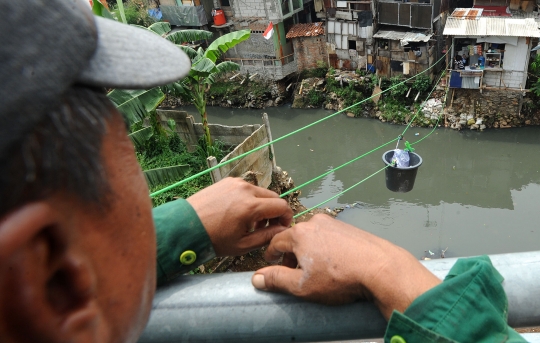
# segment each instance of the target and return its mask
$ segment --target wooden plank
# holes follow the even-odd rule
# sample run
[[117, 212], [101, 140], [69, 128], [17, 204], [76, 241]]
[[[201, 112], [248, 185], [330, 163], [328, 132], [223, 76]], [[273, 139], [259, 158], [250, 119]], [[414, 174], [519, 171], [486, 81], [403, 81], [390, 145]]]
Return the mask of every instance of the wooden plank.
[[[211, 178], [213, 183], [216, 183], [222, 179], [221, 173], [219, 168], [218, 168], [211, 171]], [[207, 158], [207, 165], [210, 169], [211, 168], [217, 165], [217, 159], [213, 156], [211, 156]]]
[[390, 77], [390, 69], [391, 71], [390, 64], [390, 57], [385, 57], [379, 56], [380, 61], [381, 59], [382, 65], [382, 69], [379, 71], [378, 71], [377, 75], [385, 77]]

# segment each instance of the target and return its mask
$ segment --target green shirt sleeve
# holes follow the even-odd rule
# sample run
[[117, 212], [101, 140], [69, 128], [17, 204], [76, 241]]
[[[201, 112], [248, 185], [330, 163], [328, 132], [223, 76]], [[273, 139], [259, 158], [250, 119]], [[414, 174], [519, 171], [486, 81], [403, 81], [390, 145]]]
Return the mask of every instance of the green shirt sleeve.
[[215, 257], [215, 253], [209, 237], [204, 227], [197, 214], [190, 204], [185, 199], [179, 199], [157, 207], [153, 209], [153, 215], [157, 239], [157, 283], [160, 285], [180, 275], [189, 271]]
[[468, 259], [459, 259], [452, 268], [442, 284], [430, 290], [419, 297], [411, 304], [403, 314], [394, 311], [390, 319], [385, 336], [385, 342], [473, 342], [477, 343], [488, 342], [526, 342], [523, 337], [507, 325], [508, 305], [507, 298], [501, 283], [504, 279], [493, 266], [488, 256], [482, 256]]

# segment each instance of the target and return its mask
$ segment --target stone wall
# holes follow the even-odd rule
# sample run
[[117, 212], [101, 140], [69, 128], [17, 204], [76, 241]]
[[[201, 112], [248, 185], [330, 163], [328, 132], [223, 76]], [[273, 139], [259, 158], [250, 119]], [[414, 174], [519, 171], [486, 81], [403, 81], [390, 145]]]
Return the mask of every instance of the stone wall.
[[318, 64], [322, 62], [326, 64], [328, 57], [326, 48], [325, 39], [323, 35], [319, 36], [311, 37], [298, 37], [292, 39], [295, 53], [295, 59], [297, 60], [298, 70], [302, 70], [306, 69], [317, 68]]
[[530, 111], [526, 110], [532, 102], [527, 93], [518, 91], [502, 90], [492, 90], [484, 89], [482, 94], [477, 90], [456, 89], [452, 100], [451, 101], [452, 91], [449, 94], [449, 101], [452, 105], [446, 108], [448, 125], [452, 128], [457, 129], [471, 128], [469, 129], [502, 128], [517, 127], [527, 125], [540, 125], [540, 114], [536, 111]]

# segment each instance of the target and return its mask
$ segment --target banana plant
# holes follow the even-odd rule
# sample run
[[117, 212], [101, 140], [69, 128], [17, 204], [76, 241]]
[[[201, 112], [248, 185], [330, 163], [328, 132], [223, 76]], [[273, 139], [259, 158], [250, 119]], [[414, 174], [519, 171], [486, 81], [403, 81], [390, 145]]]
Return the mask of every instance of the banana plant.
[[[113, 102], [120, 113], [122, 113], [129, 127], [143, 120], [149, 116], [156, 115], [155, 110], [161, 103], [165, 99], [165, 95], [159, 87], [155, 87], [150, 89], [134, 90], [114, 89], [107, 94], [108, 98]], [[183, 178], [190, 170], [190, 166], [185, 164], [159, 168], [143, 171], [148, 185], [151, 189], [152, 188], [173, 182]], [[152, 118], [155, 125], [149, 126], [128, 134], [135, 147], [139, 150], [143, 148], [148, 140], [154, 135], [156, 131], [162, 131], [160, 127], [157, 118]], [[94, 0], [92, 8], [94, 14], [106, 18], [113, 20], [118, 20], [98, 0]], [[171, 30], [169, 23], [158, 23], [152, 25], [150, 30], [163, 36]], [[118, 11], [123, 22], [126, 24], [126, 22], [122, 0], [117, 0], [118, 6]], [[171, 129], [174, 124], [170, 122], [168, 124]]]
[[193, 41], [207, 40], [212, 38], [213, 33], [203, 30], [183, 30], [170, 33], [171, 29], [169, 23], [157, 23], [150, 26], [148, 29], [157, 34], [162, 36], [174, 43], [187, 54], [192, 63], [191, 69], [187, 77], [181, 80], [163, 87], [161, 89], [167, 93], [176, 95], [189, 102], [193, 103], [200, 115], [203, 126], [205, 139], [207, 156], [212, 155], [212, 141], [208, 125], [206, 106], [207, 101], [206, 97], [206, 93], [215, 82], [218, 76], [225, 73], [239, 70], [240, 66], [234, 62], [228, 61], [217, 62], [220, 57], [230, 49], [250, 37], [250, 30], [244, 30], [232, 32], [224, 35], [213, 41], [206, 49], [200, 48], [196, 50], [184, 44]]

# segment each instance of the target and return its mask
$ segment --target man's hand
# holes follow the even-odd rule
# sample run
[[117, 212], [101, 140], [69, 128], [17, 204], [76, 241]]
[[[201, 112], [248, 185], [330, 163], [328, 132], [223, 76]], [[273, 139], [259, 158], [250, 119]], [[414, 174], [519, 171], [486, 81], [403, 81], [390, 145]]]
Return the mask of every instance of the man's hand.
[[[311, 301], [332, 305], [348, 303], [358, 300], [373, 300], [387, 320], [394, 309], [403, 312], [419, 295], [442, 282], [406, 251], [383, 239], [325, 215], [316, 215], [308, 222], [300, 223], [289, 229], [276, 235], [272, 240], [265, 254], [265, 258], [269, 261], [277, 260], [284, 252], [295, 256], [287, 259], [288, 266], [272, 266], [257, 270], [252, 279], [253, 286], [262, 290], [286, 292]], [[291, 268], [297, 260], [298, 269]]]
[[285, 200], [279, 198], [277, 194], [269, 190], [252, 185], [238, 178], [227, 178], [207, 188], [186, 199], [195, 210], [209, 235], [217, 256], [236, 256], [241, 255], [267, 244], [274, 235], [284, 230], [291, 224], [293, 213]]

